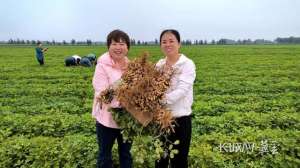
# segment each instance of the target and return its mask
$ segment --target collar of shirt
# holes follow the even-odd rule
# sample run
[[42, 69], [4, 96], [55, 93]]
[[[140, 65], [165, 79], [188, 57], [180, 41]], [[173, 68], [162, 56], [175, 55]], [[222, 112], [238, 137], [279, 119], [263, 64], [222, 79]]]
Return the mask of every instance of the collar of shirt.
[[[174, 68], [179, 66], [185, 63], [188, 59], [184, 54], [180, 54], [180, 57], [177, 62], [173, 65], [171, 66]], [[167, 64], [166, 63], [166, 58], [162, 59], [160, 63], [157, 65], [160, 66]]]

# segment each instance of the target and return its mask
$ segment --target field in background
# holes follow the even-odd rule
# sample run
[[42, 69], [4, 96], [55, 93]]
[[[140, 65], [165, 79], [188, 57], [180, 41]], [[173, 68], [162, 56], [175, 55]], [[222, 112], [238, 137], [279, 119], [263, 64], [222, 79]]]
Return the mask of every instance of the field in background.
[[[195, 62], [197, 69], [197, 76], [194, 87], [193, 122], [193, 134], [190, 152], [190, 167], [299, 167], [300, 161], [300, 45], [237, 45], [219, 46], [209, 45], [207, 46], [185, 46], [180, 50]], [[51, 47], [45, 56], [45, 66], [41, 67], [37, 64], [33, 47], [0, 46], [0, 53], [0, 167], [58, 167], [94, 167], [96, 162], [97, 144], [95, 134], [95, 123], [91, 116], [93, 93], [91, 82], [95, 68], [75, 67], [64, 67], [64, 58], [74, 54], [83, 55], [94, 53], [98, 56], [106, 51], [106, 47], [102, 46], [81, 47], [77, 46]], [[129, 52], [130, 60], [145, 51], [150, 53], [152, 61], [157, 61], [162, 54], [158, 46], [133, 46]], [[135, 167], [153, 167], [153, 157], [149, 155], [149, 159], [142, 163], [138, 159], [134, 161]], [[134, 145], [132, 151], [134, 157], [139, 151], [138, 146]], [[114, 148], [114, 160], [117, 160], [116, 148]]]

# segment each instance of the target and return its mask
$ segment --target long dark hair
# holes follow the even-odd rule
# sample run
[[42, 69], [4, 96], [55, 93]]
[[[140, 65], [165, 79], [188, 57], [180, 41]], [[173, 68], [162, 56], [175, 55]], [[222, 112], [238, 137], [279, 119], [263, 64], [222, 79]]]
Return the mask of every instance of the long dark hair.
[[173, 34], [176, 38], [179, 44], [180, 42], [180, 35], [178, 31], [174, 29], [167, 29], [163, 31], [162, 31], [160, 35], [160, 42], [161, 44], [162, 37], [165, 33], [169, 33]]

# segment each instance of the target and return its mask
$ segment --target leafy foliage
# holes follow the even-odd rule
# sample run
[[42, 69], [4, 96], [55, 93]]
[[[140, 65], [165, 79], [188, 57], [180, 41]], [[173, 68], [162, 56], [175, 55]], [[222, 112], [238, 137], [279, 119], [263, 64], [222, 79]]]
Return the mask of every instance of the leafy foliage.
[[[111, 102], [114, 96], [124, 108], [110, 108], [114, 119], [121, 129], [125, 140], [134, 141], [142, 136], [146, 136], [151, 139], [152, 143], [146, 144], [140, 144], [140, 147], [146, 151], [151, 153], [156, 154], [158, 160], [162, 156], [167, 157], [169, 154], [172, 159], [178, 151], [172, 148], [174, 144], [169, 141], [167, 137], [173, 130], [174, 125], [174, 120], [170, 111], [168, 110], [163, 102], [164, 95], [170, 85], [170, 80], [172, 73], [166, 75], [163, 71], [156, 68], [155, 65], [147, 60], [148, 54], [144, 53], [141, 57], [130, 62], [127, 69], [124, 73], [116, 86], [110, 87], [100, 93], [99, 104], [105, 103], [107, 104]], [[146, 154], [143, 159], [141, 156], [139, 160], [146, 160]]]
[[[300, 163], [299, 135], [300, 101], [300, 45], [257, 45], [208, 46], [183, 46], [180, 51], [195, 61], [197, 69], [197, 77], [194, 85], [193, 124], [193, 133], [189, 156], [189, 167], [292, 167], [299, 167]], [[51, 47], [45, 56], [45, 67], [40, 67], [35, 59], [33, 47], [0, 46], [0, 107], [0, 167], [95, 167], [97, 150], [97, 144], [95, 134], [95, 122], [91, 117], [93, 90], [91, 83], [94, 69], [81, 67], [65, 67], [63, 61], [66, 56], [77, 54], [82, 55], [93, 52], [99, 54], [106, 52], [106, 47], [91, 46], [87, 47], [72, 46], [56, 47]], [[248, 153], [219, 151], [218, 146], [222, 143], [234, 143], [251, 142], [259, 146], [262, 140], [276, 141], [278, 149], [278, 154], [268, 153], [261, 155], [258, 148]], [[141, 145], [153, 143], [152, 139], [146, 136], [142, 136], [134, 141], [132, 152], [135, 167], [154, 167], [155, 153], [148, 153]], [[149, 51], [153, 62], [157, 61], [162, 54], [157, 46], [136, 46], [131, 49], [129, 55], [135, 56], [145, 50]], [[113, 147], [113, 162], [118, 166], [117, 150]]]

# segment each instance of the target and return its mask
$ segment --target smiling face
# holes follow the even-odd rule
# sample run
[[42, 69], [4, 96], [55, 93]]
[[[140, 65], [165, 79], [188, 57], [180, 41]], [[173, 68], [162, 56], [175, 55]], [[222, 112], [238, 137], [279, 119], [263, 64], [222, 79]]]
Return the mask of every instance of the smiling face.
[[124, 41], [120, 39], [119, 42], [117, 42], [113, 40], [112, 40], [110, 45], [109, 46], [109, 50], [108, 48], [109, 53], [113, 60], [118, 61], [122, 59], [127, 56], [128, 51], [128, 47], [125, 41]]
[[161, 38], [161, 49], [165, 56], [170, 57], [178, 56], [179, 52], [180, 44], [178, 40], [176, 38], [174, 34], [170, 32], [167, 32], [163, 34]]

